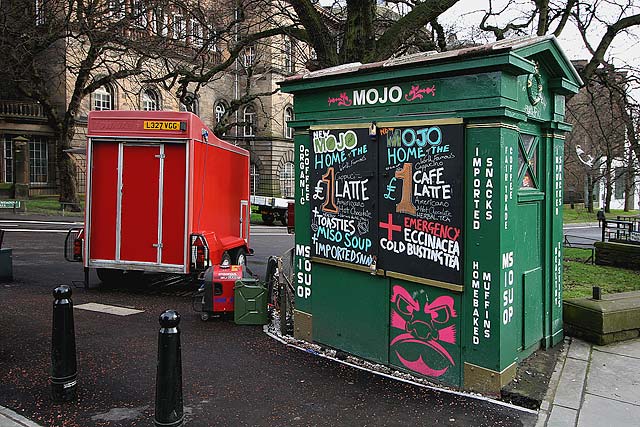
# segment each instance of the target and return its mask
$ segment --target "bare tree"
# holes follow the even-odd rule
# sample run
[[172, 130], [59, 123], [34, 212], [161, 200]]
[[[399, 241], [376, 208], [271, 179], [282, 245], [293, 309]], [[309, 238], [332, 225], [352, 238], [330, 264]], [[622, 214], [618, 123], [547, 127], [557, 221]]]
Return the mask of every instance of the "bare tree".
[[19, 95], [37, 102], [41, 105], [56, 141], [56, 153], [60, 191], [60, 201], [71, 203], [76, 210], [80, 210], [74, 162], [67, 154], [75, 134], [76, 124], [83, 100], [98, 88], [137, 76], [148, 74], [150, 70], [144, 65], [148, 60], [159, 57], [166, 48], [155, 35], [147, 32], [144, 27], [154, 7], [161, 3], [137, 7], [125, 7], [125, 1], [76, 0], [39, 2], [15, 0], [3, 3], [4, 20], [1, 24], [0, 48], [3, 52], [3, 60], [0, 64], [0, 72], [6, 80], [13, 82], [13, 87]]
[[[566, 165], [565, 169], [574, 171], [582, 171], [586, 177], [587, 183], [587, 198], [585, 202], [588, 212], [593, 212], [593, 197], [594, 187], [603, 181], [605, 190], [605, 199], [604, 210], [609, 213], [614, 184], [616, 180], [614, 174], [619, 172], [614, 169], [614, 159], [623, 158], [625, 151], [626, 131], [625, 124], [625, 92], [624, 85], [625, 73], [617, 72], [612, 66], [597, 71], [588, 84], [576, 95], [567, 102], [567, 120], [574, 125], [574, 130], [568, 137], [566, 144], [569, 159], [578, 159], [579, 163], [573, 162]], [[582, 69], [582, 64], [578, 64], [578, 70]]]

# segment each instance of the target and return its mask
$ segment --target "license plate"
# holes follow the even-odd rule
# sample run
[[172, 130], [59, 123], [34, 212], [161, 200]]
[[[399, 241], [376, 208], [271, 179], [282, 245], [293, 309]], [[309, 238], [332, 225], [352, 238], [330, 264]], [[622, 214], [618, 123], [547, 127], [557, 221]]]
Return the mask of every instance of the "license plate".
[[176, 131], [181, 130], [181, 122], [177, 121], [144, 121], [144, 130], [159, 130]]

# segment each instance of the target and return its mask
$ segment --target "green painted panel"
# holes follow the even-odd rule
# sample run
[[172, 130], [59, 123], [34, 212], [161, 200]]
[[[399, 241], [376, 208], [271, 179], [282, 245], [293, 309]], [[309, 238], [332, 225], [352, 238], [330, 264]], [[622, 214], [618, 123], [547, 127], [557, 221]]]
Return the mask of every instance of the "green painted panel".
[[563, 309], [562, 304], [563, 294], [563, 199], [564, 181], [563, 177], [564, 165], [564, 140], [559, 138], [553, 138], [551, 144], [553, 148], [552, 153], [553, 177], [549, 180], [547, 192], [550, 201], [547, 213], [551, 227], [549, 235], [550, 241], [547, 247], [554, 248], [548, 252], [547, 261], [548, 271], [545, 281], [550, 292], [550, 299], [548, 303], [550, 320], [550, 333], [552, 337], [551, 345], [558, 343], [562, 338], [563, 321], [562, 317]]
[[542, 286], [542, 269], [540, 267], [523, 273], [523, 297], [524, 327], [523, 344], [524, 348], [529, 348], [541, 339], [543, 335], [543, 309]]
[[296, 290], [296, 298], [295, 305], [296, 309], [311, 314], [312, 310], [312, 268], [310, 247], [311, 243], [310, 229], [308, 225], [310, 221], [310, 176], [310, 154], [308, 130], [296, 129], [295, 138], [295, 175], [297, 184], [295, 188], [295, 238], [294, 261], [294, 286]]
[[[359, 116], [370, 118], [376, 115], [392, 116], [398, 114], [391, 109], [401, 107], [404, 114], [413, 109], [420, 112], [450, 111], [462, 109], [485, 108], [490, 105], [497, 106], [501, 105], [500, 96], [500, 73], [495, 72], [443, 78], [425, 79], [424, 78], [399, 81], [390, 80], [387, 84], [373, 85], [367, 81], [357, 84], [331, 87], [309, 94], [296, 103], [297, 107], [296, 114], [298, 120], [303, 119], [308, 113], [331, 112], [334, 116], [344, 116], [353, 117], [353, 112], [357, 111]], [[453, 102], [460, 102], [456, 107], [448, 104]], [[385, 109], [376, 114], [376, 107]]]
[[362, 272], [318, 263], [313, 264], [314, 297], [313, 310], [313, 333], [314, 341], [351, 353], [364, 358], [382, 363], [388, 363], [389, 323], [389, 288], [387, 279]]
[[[503, 136], [501, 152], [504, 168], [502, 176], [500, 241], [501, 245], [500, 254], [501, 260], [500, 269], [500, 302], [501, 308], [500, 329], [500, 367], [504, 368], [516, 360], [522, 345], [522, 305], [521, 280], [517, 279], [516, 271], [519, 267], [520, 260], [516, 254], [516, 248], [524, 243], [516, 228], [519, 217], [519, 213], [517, 209], [519, 180], [519, 164], [518, 159], [519, 141], [519, 133], [513, 129], [503, 130]], [[533, 128], [525, 123], [518, 123], [519, 127], [533, 134]]]
[[544, 321], [543, 312], [544, 303], [543, 299], [542, 260], [542, 246], [544, 241], [543, 230], [544, 230], [541, 215], [542, 201], [532, 201], [534, 202], [519, 203], [517, 208], [516, 231], [519, 241], [514, 253], [516, 270], [516, 278], [517, 282], [515, 288], [516, 312], [522, 320], [523, 330], [522, 345], [523, 349], [528, 348], [542, 338]]
[[504, 213], [501, 208], [505, 165], [501, 156], [501, 147], [509, 132], [514, 132], [494, 124], [468, 124], [465, 134], [466, 145], [465, 162], [465, 197], [466, 213], [465, 228], [467, 232], [465, 243], [465, 289], [461, 313], [461, 325], [464, 361], [496, 371], [501, 371], [500, 352], [501, 321], [503, 312], [501, 278], [501, 251], [500, 232], [503, 222]]
[[460, 327], [460, 294], [424, 285], [392, 279], [390, 283], [391, 288], [390, 307], [390, 330], [389, 363], [401, 369], [423, 376], [436, 381], [460, 386], [461, 380], [460, 339], [457, 334]]

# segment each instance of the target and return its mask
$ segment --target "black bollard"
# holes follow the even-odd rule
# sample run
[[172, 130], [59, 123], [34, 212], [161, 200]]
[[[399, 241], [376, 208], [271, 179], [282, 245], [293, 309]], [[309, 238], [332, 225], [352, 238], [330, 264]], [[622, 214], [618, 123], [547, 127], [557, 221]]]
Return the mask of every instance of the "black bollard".
[[55, 402], [66, 402], [74, 400], [76, 396], [77, 376], [77, 369], [75, 337], [73, 314], [73, 304], [71, 298], [72, 290], [66, 285], [60, 285], [53, 290], [54, 301], [53, 308], [52, 342], [51, 351], [51, 375], [50, 379], [52, 398]]
[[160, 315], [159, 321], [161, 328], [159, 332], [156, 386], [155, 413], [154, 423], [156, 427], [174, 427], [183, 425], [183, 402], [180, 333], [178, 326], [180, 319], [179, 313], [173, 310], [167, 310]]

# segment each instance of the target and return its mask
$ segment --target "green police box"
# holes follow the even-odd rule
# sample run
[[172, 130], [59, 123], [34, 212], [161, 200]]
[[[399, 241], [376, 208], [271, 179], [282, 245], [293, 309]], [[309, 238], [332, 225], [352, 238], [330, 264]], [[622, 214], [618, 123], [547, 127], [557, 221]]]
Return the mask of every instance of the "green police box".
[[551, 347], [562, 340], [562, 234], [563, 142], [570, 127], [565, 121], [565, 96], [577, 92], [582, 81], [552, 36], [503, 41], [444, 53], [422, 53], [373, 64], [352, 64], [294, 76], [281, 83], [282, 91], [294, 94], [296, 117], [289, 125], [295, 129], [296, 174], [295, 237], [296, 337], [313, 341], [440, 382], [477, 391], [495, 393], [514, 377], [516, 364], [537, 349]]

